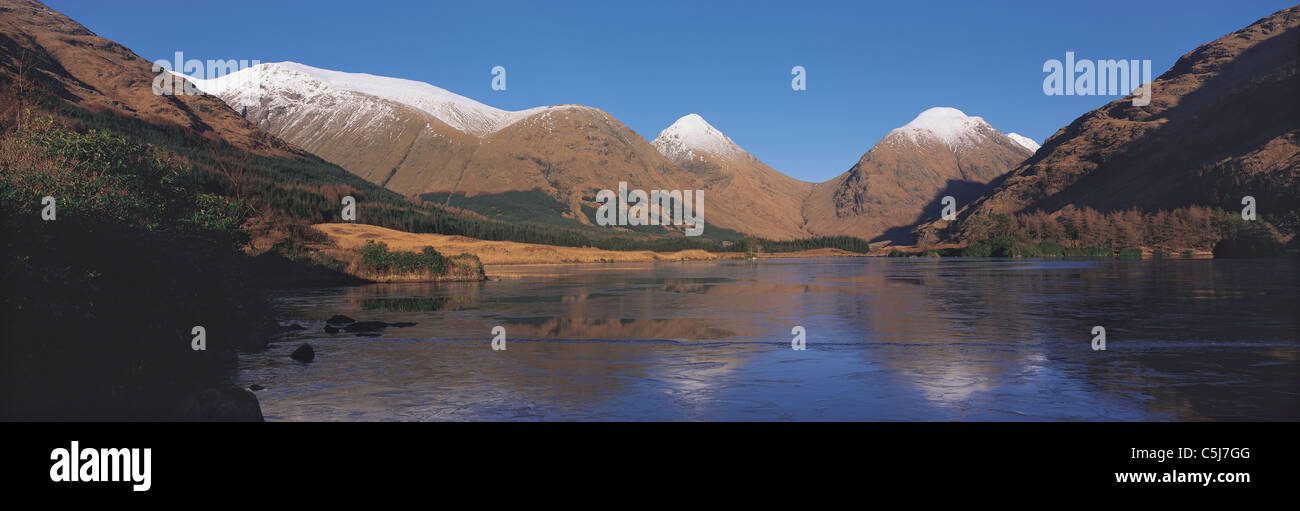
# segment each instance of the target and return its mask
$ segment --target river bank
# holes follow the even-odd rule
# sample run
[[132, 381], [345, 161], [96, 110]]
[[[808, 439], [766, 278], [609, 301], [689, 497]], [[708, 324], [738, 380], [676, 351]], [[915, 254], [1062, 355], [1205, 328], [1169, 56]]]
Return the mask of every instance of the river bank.
[[[685, 250], [673, 252], [656, 252], [648, 250], [619, 251], [587, 247], [571, 247], [503, 241], [489, 241], [460, 236], [403, 232], [372, 225], [345, 223], [314, 224], [315, 229], [324, 233], [342, 249], [360, 250], [368, 242], [383, 242], [392, 250], [418, 251], [427, 246], [432, 246], [440, 252], [450, 254], [470, 254], [476, 256], [487, 268], [514, 265], [636, 262], [709, 261], [746, 259], [747, 254], [740, 252], [710, 252], [702, 250]], [[807, 251], [753, 254], [755, 258], [829, 257], [856, 257], [866, 255], [834, 248], [821, 248]]]

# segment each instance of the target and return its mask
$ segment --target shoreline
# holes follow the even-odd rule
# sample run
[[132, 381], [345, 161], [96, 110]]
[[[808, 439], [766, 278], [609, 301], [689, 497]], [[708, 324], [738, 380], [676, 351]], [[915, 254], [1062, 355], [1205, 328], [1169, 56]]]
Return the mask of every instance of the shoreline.
[[[450, 255], [467, 253], [478, 257], [485, 267], [490, 266], [635, 262], [665, 262], [743, 260], [746, 254], [740, 252], [711, 252], [695, 249], [672, 252], [656, 252], [648, 250], [620, 251], [586, 247], [571, 247], [504, 241], [491, 241], [452, 235], [425, 233], [411, 233], [365, 224], [324, 223], [311, 226], [324, 233], [343, 250], [357, 250], [368, 241], [384, 242], [393, 250], [417, 251], [430, 245], [442, 253]], [[755, 254], [756, 258], [842, 257], [859, 257], [868, 255], [832, 248], [821, 248], [808, 251]]]
[[[801, 251], [748, 254], [740, 252], [710, 252], [696, 249], [673, 252], [656, 252], [648, 250], [617, 251], [590, 247], [572, 247], [505, 241], [492, 241], [453, 235], [405, 232], [367, 224], [345, 223], [324, 223], [311, 226], [321, 232], [341, 250], [348, 251], [357, 250], [369, 241], [382, 242], [394, 250], [417, 251], [428, 245], [445, 254], [470, 254], [480, 259], [489, 280], [519, 274], [506, 269], [513, 268], [620, 263], [668, 263], [809, 258], [896, 257], [953, 258], [967, 245], [954, 243], [942, 244], [922, 249], [912, 245], [892, 245], [888, 242], [873, 244], [870, 253], [860, 253], [834, 248], [821, 248]], [[1188, 260], [1217, 259], [1209, 250], [1194, 250], [1160, 253], [1152, 247], [1141, 247], [1141, 255], [1136, 257], [1123, 255], [1018, 257], [1013, 259], [1032, 259], [1061, 260], [1065, 259]], [[399, 282], [461, 282], [483, 280], [478, 278], [459, 278], [444, 276], [433, 278], [401, 277], [377, 280], [356, 276], [368, 283]]]

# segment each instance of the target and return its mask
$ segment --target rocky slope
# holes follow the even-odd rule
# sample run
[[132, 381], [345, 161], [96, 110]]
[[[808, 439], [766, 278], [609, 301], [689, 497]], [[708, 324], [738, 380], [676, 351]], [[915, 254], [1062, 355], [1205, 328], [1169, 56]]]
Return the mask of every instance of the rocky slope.
[[1300, 10], [1299, 6], [1281, 11], [1187, 53], [1154, 81], [1152, 102], [1146, 107], [1133, 106], [1130, 98], [1118, 99], [1078, 118], [1049, 138], [1033, 156], [1015, 169], [991, 191], [962, 211], [954, 227], [937, 221], [926, 229], [947, 229], [950, 236], [961, 237], [969, 215], [1040, 210], [1050, 213], [1069, 205], [1107, 211], [1136, 208], [1148, 211], [1194, 205], [1240, 210], [1243, 196], [1255, 196], [1259, 214], [1285, 225], [1295, 223], [1300, 205], [1300, 68]]
[[295, 156], [299, 150], [270, 136], [238, 115], [217, 98], [203, 95], [155, 95], [152, 85], [156, 75], [151, 72], [151, 64], [120, 44], [98, 36], [78, 23], [34, 0], [0, 0], [0, 81], [17, 84], [22, 82], [45, 91], [87, 110], [129, 116], [154, 124], [165, 125], [207, 138], [223, 139], [237, 146], [266, 155]]

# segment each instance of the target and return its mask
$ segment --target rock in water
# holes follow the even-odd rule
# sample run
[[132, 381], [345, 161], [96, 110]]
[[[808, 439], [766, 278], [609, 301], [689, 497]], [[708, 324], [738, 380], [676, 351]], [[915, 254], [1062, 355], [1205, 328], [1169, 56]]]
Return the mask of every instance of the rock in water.
[[314, 349], [308, 344], [303, 344], [291, 354], [291, 358], [297, 361], [306, 363], [314, 361]]
[[331, 325], [327, 325], [323, 328], [326, 333], [333, 334], [340, 332], [340, 328]]
[[247, 421], [264, 421], [256, 395], [248, 390], [231, 386], [229, 387], [207, 389], [190, 394], [177, 403], [175, 410], [176, 417], [180, 419]]
[[388, 324], [390, 326], [400, 328], [410, 327], [416, 325], [416, 322], [396, 322]]
[[387, 323], [378, 321], [365, 321], [353, 323], [344, 327], [344, 330], [348, 332], [353, 332], [374, 331], [381, 330], [389, 326]]
[[354, 319], [344, 315], [336, 314], [328, 319], [326, 322], [330, 324], [342, 324], [355, 323]]

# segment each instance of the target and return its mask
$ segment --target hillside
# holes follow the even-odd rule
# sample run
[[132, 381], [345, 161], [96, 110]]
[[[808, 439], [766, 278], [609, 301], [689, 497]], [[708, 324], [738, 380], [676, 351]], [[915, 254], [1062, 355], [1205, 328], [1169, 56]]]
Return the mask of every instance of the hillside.
[[808, 219], [808, 230], [825, 235], [846, 235], [899, 242], [911, 242], [911, 227], [924, 220], [939, 217], [942, 197], [951, 195], [961, 206], [986, 191], [990, 182], [1018, 164], [1033, 153], [1026, 145], [1000, 132], [979, 117], [969, 116], [954, 108], [935, 107], [923, 112], [910, 122], [890, 132], [858, 161], [850, 170], [828, 182], [816, 185], [803, 207], [803, 216]]
[[806, 221], [799, 210], [814, 184], [792, 178], [770, 167], [745, 150], [697, 114], [687, 114], [660, 132], [651, 143], [658, 151], [686, 172], [704, 181], [711, 203], [719, 202], [732, 206], [718, 212], [723, 223], [741, 226], [738, 230], [756, 233], [766, 233], [777, 238], [802, 238], [815, 234], [805, 228]]
[[1283, 10], [1189, 52], [1153, 82], [1153, 101], [1146, 107], [1133, 106], [1130, 98], [1118, 99], [1081, 116], [1049, 138], [1034, 155], [1012, 171], [988, 193], [962, 210], [954, 226], [940, 220], [924, 227], [958, 240], [971, 236], [972, 218], [1011, 213], [1041, 213], [1051, 216], [1070, 208], [1090, 209], [1105, 213], [1134, 209], [1147, 213], [1197, 206], [1240, 212], [1244, 196], [1255, 197], [1258, 214], [1289, 237], [1300, 223], [1300, 102], [1295, 101], [1300, 85], [1300, 6]]

